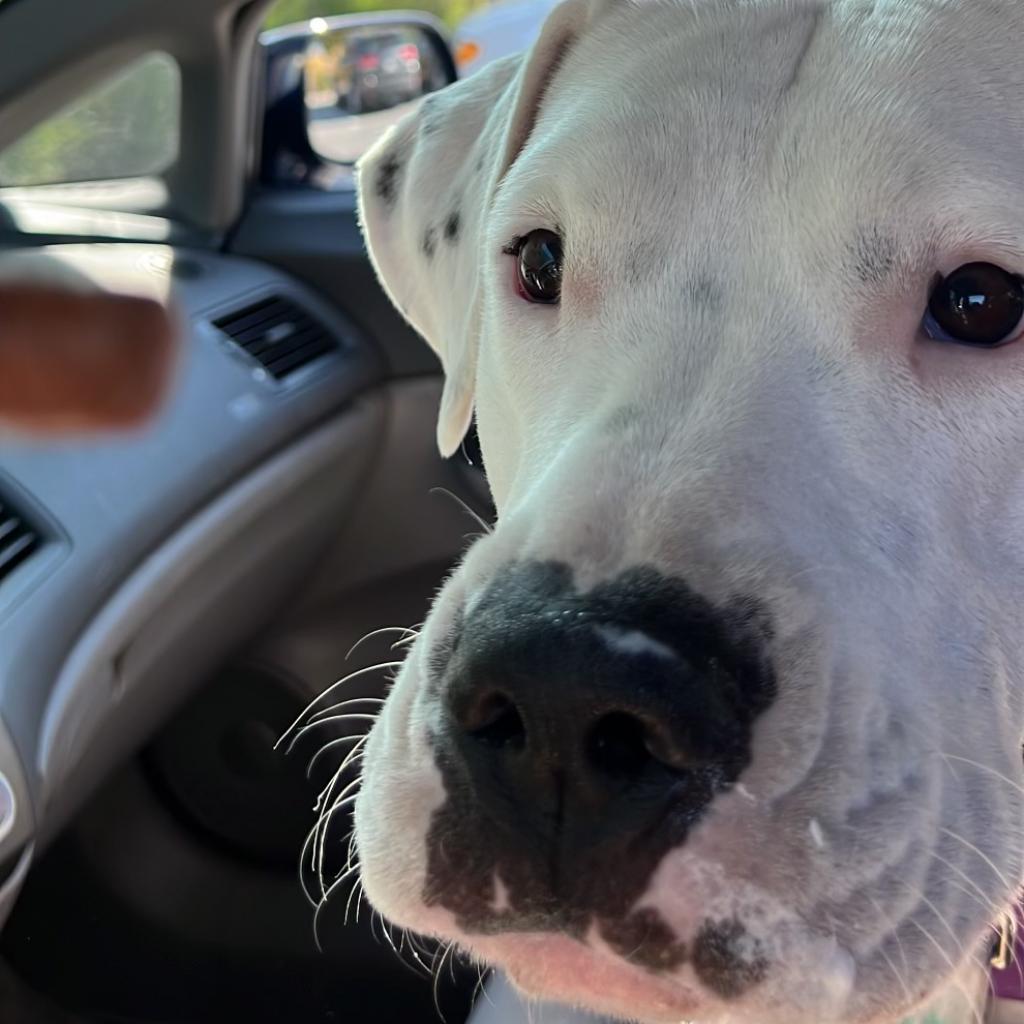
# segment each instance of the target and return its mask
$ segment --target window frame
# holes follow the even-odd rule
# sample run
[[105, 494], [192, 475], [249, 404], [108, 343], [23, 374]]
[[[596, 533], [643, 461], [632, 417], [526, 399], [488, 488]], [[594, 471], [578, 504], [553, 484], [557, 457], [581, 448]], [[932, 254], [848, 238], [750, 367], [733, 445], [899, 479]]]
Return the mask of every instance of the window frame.
[[[162, 176], [167, 201], [151, 214], [172, 219], [175, 225], [214, 244], [239, 220], [255, 173], [254, 151], [260, 122], [256, 83], [257, 41], [265, 13], [273, 0], [177, 0], [171, 5], [135, 0], [96, 0], [69, 9], [65, 0], [5, 0], [0, 18], [5, 39], [30, 40], [28, 45], [11, 47], [0, 65], [0, 94], [5, 98], [0, 114], [0, 148], [4, 148], [108, 75], [112, 66], [125, 66], [150, 51], [164, 51], [177, 61], [181, 76], [180, 151], [176, 163]], [[26, 233], [54, 237], [132, 237], [130, 225], [108, 217], [109, 232], [92, 219], [86, 229], [69, 216], [69, 230], [24, 231], [2, 213], [9, 197], [0, 197], [0, 235], [23, 237]], [[52, 197], [39, 196], [38, 202], [53, 205]], [[16, 202], [25, 203], [24, 189]], [[75, 205], [68, 197], [67, 210]]]

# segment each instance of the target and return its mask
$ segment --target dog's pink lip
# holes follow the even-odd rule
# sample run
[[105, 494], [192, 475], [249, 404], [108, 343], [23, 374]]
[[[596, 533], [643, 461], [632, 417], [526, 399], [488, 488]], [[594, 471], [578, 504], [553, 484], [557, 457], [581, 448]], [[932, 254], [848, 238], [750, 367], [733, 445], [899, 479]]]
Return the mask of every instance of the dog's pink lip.
[[485, 959], [502, 967], [516, 987], [529, 997], [583, 1007], [601, 1013], [631, 1019], [678, 1022], [708, 1009], [707, 1002], [688, 986], [640, 969], [611, 954], [602, 953], [566, 936], [534, 934], [508, 934], [472, 942], [473, 950]]

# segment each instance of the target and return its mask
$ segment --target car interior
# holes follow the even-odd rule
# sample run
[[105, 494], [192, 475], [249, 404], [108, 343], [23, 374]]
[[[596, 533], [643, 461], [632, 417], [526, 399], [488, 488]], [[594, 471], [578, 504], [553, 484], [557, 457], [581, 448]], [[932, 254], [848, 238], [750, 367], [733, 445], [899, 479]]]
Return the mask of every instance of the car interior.
[[[260, 39], [269, 0], [88, 0], [0, 0], [0, 276], [28, 271], [166, 301], [179, 312], [184, 337], [170, 397], [154, 421], [134, 433], [43, 443], [5, 436], [0, 451], [0, 1014], [3, 1023], [409, 1021], [465, 1021], [482, 980], [477, 968], [409, 937], [390, 934], [344, 879], [351, 821], [335, 814], [325, 839], [325, 875], [340, 884], [317, 916], [303, 890], [318, 885], [300, 859], [320, 789], [338, 772], [388, 685], [405, 631], [422, 621], [434, 591], [492, 512], [474, 445], [443, 462], [433, 440], [441, 383], [436, 358], [386, 301], [368, 261], [357, 226], [352, 169], [313, 151], [287, 73], [303, 33]], [[323, 690], [344, 676], [348, 716], [326, 713], [288, 749], [277, 740]], [[92, 101], [98, 95], [128, 103], [146, 88], [158, 99], [112, 134]], [[81, 164], [75, 179], [45, 169], [73, 142]], [[421, 26], [438, 47], [448, 82], [455, 77], [440, 28], [424, 16]]]

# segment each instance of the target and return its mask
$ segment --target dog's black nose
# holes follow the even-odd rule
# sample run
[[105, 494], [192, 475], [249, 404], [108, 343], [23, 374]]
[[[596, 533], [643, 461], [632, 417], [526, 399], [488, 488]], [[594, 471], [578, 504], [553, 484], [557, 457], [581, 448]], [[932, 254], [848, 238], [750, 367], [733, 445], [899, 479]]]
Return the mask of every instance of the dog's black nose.
[[752, 720], [772, 697], [771, 672], [765, 667], [763, 634], [740, 614], [716, 611], [683, 584], [648, 571], [633, 572], [583, 594], [576, 592], [565, 566], [533, 563], [511, 569], [469, 610], [443, 676], [454, 768], [492, 828], [546, 849], [554, 843], [567, 863], [608, 842], [627, 846], [667, 817], [692, 821], [716, 793], [735, 780], [749, 761]]

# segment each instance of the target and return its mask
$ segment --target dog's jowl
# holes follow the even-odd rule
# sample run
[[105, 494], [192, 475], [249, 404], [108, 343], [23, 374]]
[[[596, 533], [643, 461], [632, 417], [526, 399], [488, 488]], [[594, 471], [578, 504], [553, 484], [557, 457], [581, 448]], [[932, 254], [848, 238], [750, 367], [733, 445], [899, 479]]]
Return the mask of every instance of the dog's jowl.
[[403, 119], [360, 163], [360, 215], [372, 259], [389, 297], [438, 354], [445, 374], [436, 435], [443, 455], [455, 453], [474, 419], [498, 516], [494, 530], [473, 544], [438, 596], [367, 741], [355, 829], [367, 898], [393, 923], [445, 939], [506, 972], [524, 992], [631, 1019], [742, 1024], [895, 1024], [927, 1010], [970, 1019], [961, 991], [983, 994], [993, 929], [1024, 883], [1024, 11], [1018, 0], [563, 0], [528, 54], [496, 61]]

